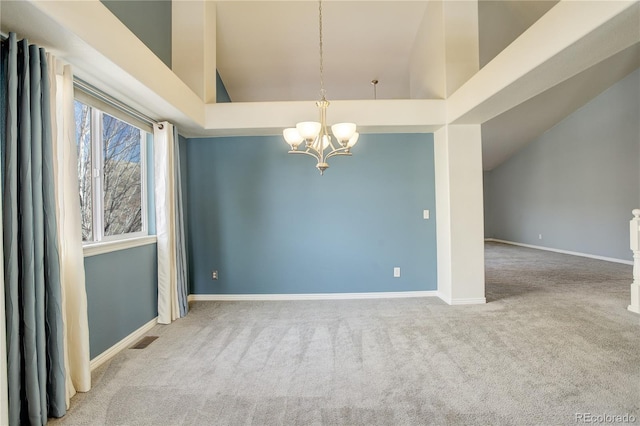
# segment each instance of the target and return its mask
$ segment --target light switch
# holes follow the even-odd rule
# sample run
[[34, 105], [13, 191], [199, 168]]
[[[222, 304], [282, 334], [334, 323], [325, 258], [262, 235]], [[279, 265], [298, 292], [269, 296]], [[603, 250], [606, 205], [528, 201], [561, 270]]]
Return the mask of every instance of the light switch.
[[424, 219], [428, 219], [430, 218], [430, 214], [429, 210], [423, 210], [423, 217]]

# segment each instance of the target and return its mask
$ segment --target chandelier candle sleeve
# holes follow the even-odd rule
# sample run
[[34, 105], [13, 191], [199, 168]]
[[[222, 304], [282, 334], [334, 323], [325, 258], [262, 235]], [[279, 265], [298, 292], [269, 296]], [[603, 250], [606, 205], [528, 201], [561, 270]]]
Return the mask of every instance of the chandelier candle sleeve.
[[326, 111], [329, 105], [325, 95], [323, 72], [323, 47], [322, 0], [319, 0], [319, 42], [320, 64], [320, 89], [321, 98], [316, 104], [319, 110], [320, 122], [309, 121], [297, 123], [295, 128], [287, 128], [283, 130], [283, 136], [287, 144], [291, 147], [290, 154], [304, 154], [314, 157], [317, 161], [316, 167], [322, 175], [329, 166], [327, 160], [332, 157], [340, 155], [351, 156], [351, 148], [356, 145], [359, 137], [355, 123], [338, 123], [331, 126], [332, 133], [337, 141], [336, 144], [327, 130]]

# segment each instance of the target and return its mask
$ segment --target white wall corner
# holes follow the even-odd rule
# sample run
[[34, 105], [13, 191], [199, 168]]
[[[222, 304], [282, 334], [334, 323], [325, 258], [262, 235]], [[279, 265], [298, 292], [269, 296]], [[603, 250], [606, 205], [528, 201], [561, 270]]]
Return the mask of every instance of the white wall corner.
[[447, 303], [455, 304], [484, 303], [485, 297], [484, 262], [484, 227], [481, 140], [481, 125], [448, 125], [434, 133], [437, 227], [438, 271], [438, 291]]
[[446, 83], [445, 94], [447, 98], [479, 71], [479, 39], [478, 0], [469, 1], [445, 1], [443, 5], [443, 15]]
[[150, 320], [150, 321], [131, 333], [123, 339], [90, 361], [90, 368], [92, 372], [94, 370], [115, 356], [120, 352], [133, 344], [142, 337], [156, 325], [158, 324], [157, 317]]
[[445, 99], [445, 48], [443, 18], [443, 0], [432, 0], [427, 3], [424, 15], [416, 36], [412, 49], [409, 68], [410, 80], [410, 98], [415, 99]]
[[[209, 97], [210, 84], [207, 66], [211, 65], [211, 54], [214, 58], [213, 63], [214, 69], [213, 82], [215, 94], [215, 50], [210, 52], [211, 44], [215, 45], [215, 3], [202, 0], [195, 0], [191, 1], [172, 1], [172, 70], [203, 102]], [[212, 11], [213, 9], [213, 20], [211, 20]], [[214, 37], [211, 41], [211, 33]]]
[[450, 303], [450, 305], [466, 305], [485, 304], [486, 302], [486, 298], [482, 297], [483, 298], [460, 298], [452, 299]]
[[437, 297], [441, 299], [444, 302], [449, 305], [452, 305], [452, 301], [450, 295], [443, 294], [442, 292], [438, 291], [437, 292]]
[[435, 174], [436, 198], [436, 212], [437, 218], [436, 225], [437, 247], [437, 281], [439, 297], [450, 305], [451, 297], [451, 237], [450, 233], [451, 225], [449, 188], [450, 185], [449, 172], [448, 137], [448, 126], [444, 126], [434, 133], [434, 152]]
[[217, 2], [210, 1], [206, 1], [204, 13], [205, 18], [204, 45], [204, 68], [205, 90], [205, 94], [204, 103], [215, 103], [217, 100], [217, 82], [216, 78], [217, 64]]

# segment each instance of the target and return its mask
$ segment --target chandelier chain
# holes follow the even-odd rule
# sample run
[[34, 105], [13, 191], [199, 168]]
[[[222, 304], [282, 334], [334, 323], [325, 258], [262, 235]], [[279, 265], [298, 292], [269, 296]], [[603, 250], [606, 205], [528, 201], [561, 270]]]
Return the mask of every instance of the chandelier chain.
[[332, 136], [327, 129], [326, 113], [329, 103], [326, 99], [326, 93], [324, 85], [323, 31], [322, 0], [318, 0], [319, 48], [320, 93], [321, 99], [315, 103], [319, 110], [320, 122], [310, 121], [297, 123], [295, 128], [284, 129], [283, 134], [286, 143], [290, 145], [291, 149], [288, 153], [314, 157], [317, 161], [316, 167], [322, 176], [329, 165], [326, 161], [335, 156], [351, 156], [351, 148], [357, 143], [359, 136], [354, 123], [338, 123], [331, 126]]
[[324, 86], [324, 82], [323, 69], [324, 71], [323, 62], [323, 30], [322, 7], [322, 0], [319, 0], [319, 43], [320, 65], [320, 84], [321, 88], [320, 93], [322, 100], [325, 100], [326, 92]]

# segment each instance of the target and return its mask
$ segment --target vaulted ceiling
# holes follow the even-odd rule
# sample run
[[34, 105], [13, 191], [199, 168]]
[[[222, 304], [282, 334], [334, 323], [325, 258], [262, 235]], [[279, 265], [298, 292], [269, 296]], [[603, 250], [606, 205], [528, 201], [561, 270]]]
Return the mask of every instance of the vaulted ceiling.
[[[319, 91], [318, 6], [315, 2], [221, 1], [217, 8], [217, 66], [232, 100], [238, 102], [287, 101], [317, 99]], [[410, 68], [413, 51], [428, 12], [425, 1], [327, 1], [323, 7], [324, 75], [328, 99], [374, 99], [374, 89], [370, 81], [378, 80], [375, 95], [378, 99], [407, 99], [416, 97], [410, 86]], [[484, 169], [492, 169], [607, 88], [640, 66], [640, 45], [636, 44], [482, 124]], [[481, 68], [491, 61], [541, 17], [557, 4], [557, 0], [510, 1], [480, 0], [478, 4], [479, 64]]]
[[[318, 3], [313, 1], [219, 1], [217, 5], [217, 67], [233, 102], [317, 100], [319, 89], [319, 14]], [[371, 82], [374, 78], [379, 82], [376, 89], [378, 99], [407, 99], [417, 97], [410, 91], [410, 68], [413, 50], [417, 47], [422, 25], [429, 24], [433, 17], [427, 16], [427, 1], [397, 1], [324, 1], [323, 6], [323, 38], [325, 86], [330, 99], [374, 99], [374, 92]], [[520, 1], [482, 0], [478, 3], [480, 67], [489, 62], [539, 18], [556, 4], [557, 0]], [[433, 57], [430, 65], [436, 67], [438, 58]]]
[[[317, 99], [320, 87], [318, 6], [316, 2], [224, 1], [217, 4], [217, 63], [220, 74], [233, 101], [292, 101]], [[377, 96], [381, 99], [409, 99], [409, 66], [412, 49], [426, 9], [426, 1], [330, 1], [323, 4], [323, 47], [325, 88], [329, 99], [374, 99], [372, 79], [378, 79]]]
[[[449, 11], [448, 22], [461, 30], [447, 35], [445, 55], [440, 54], [441, 42], [432, 38], [443, 24], [442, 11], [432, 5], [471, 3], [463, 1], [418, 0], [414, 1], [324, 0], [323, 5], [324, 77], [328, 100], [332, 101], [332, 119], [353, 118], [364, 131], [430, 131], [449, 122], [482, 124], [484, 169], [491, 170], [518, 150], [629, 73], [640, 66], [640, 7], [633, 1], [599, 0], [590, 2], [558, 1], [508, 1], [478, 0], [476, 19]], [[226, 105], [208, 104], [193, 86], [186, 87], [179, 72], [164, 65], [97, 0], [78, 2], [28, 0], [2, 3], [0, 10], [2, 30], [20, 32], [72, 62], [78, 75], [114, 94], [153, 117], [175, 120], [188, 136], [228, 134], [274, 134], [311, 113], [320, 88], [318, 45], [318, 5], [317, 1], [255, 1], [233, 0], [216, 2], [214, 70], [203, 69], [208, 75], [218, 69], [233, 102]], [[464, 30], [477, 31], [476, 59], [455, 54], [465, 47]], [[446, 74], [462, 61], [479, 62], [480, 71], [460, 76]], [[189, 63], [191, 55], [182, 55], [184, 70], [202, 68], [202, 63]], [[200, 22], [203, 18], [195, 13], [187, 22]], [[379, 80], [375, 102], [372, 79]], [[436, 55], [425, 54], [424, 48], [435, 49]], [[458, 77], [460, 81], [453, 86], [450, 79]]]

